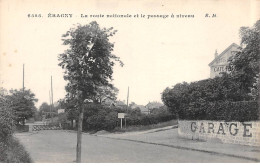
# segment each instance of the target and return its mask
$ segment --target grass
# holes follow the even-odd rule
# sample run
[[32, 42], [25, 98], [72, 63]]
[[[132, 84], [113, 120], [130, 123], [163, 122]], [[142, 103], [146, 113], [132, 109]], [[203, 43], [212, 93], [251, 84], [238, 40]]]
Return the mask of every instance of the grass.
[[25, 149], [19, 142], [17, 139], [11, 136], [8, 140], [9, 141], [0, 141], [0, 162], [5, 163], [31, 163], [32, 161], [28, 153]]
[[178, 121], [176, 120], [170, 120], [170, 121], [158, 123], [159, 124], [145, 125], [129, 126], [128, 126], [125, 128], [116, 127], [114, 130], [114, 132], [124, 132], [139, 131], [154, 129], [159, 128], [170, 126], [177, 125], [178, 123]]

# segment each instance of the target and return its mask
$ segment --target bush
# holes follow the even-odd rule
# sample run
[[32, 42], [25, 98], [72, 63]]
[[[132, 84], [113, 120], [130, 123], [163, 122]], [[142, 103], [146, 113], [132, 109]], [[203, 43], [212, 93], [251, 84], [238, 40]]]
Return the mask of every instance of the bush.
[[23, 125], [17, 124], [15, 127], [15, 132], [29, 132], [29, 125]]
[[83, 130], [87, 131], [92, 130], [97, 130], [95, 131], [102, 130], [112, 130], [116, 127], [118, 119], [117, 117], [117, 113], [123, 111], [119, 108], [112, 108], [100, 105], [91, 105], [85, 108], [83, 124]]
[[[118, 113], [121, 113], [125, 111], [125, 109], [118, 107], [108, 107], [100, 105], [92, 105], [87, 108], [86, 107], [84, 114], [83, 126], [83, 130], [87, 131], [96, 130], [94, 131], [102, 130], [106, 130], [110, 131], [114, 129], [118, 126], [120, 125], [120, 119], [118, 119]], [[168, 121], [174, 119], [175, 115], [174, 117], [165, 107], [155, 109], [153, 114], [145, 115], [146, 114], [137, 113], [135, 109], [130, 109], [128, 110], [127, 123], [128, 126], [147, 125], [156, 124], [162, 122]]]
[[4, 140], [9, 138], [12, 135], [13, 131], [13, 123], [14, 123], [12, 111], [8, 106], [4, 98], [2, 96], [0, 99], [0, 140]]
[[28, 163], [32, 162], [32, 161], [29, 155], [25, 150], [23, 146], [20, 144], [18, 140], [17, 140], [11, 136], [8, 140], [2, 141], [0, 139], [0, 162], [9, 163]]
[[216, 77], [212, 79], [208, 79], [195, 82], [187, 83], [186, 82], [177, 84], [172, 88], [166, 88], [162, 94], [162, 99], [164, 103], [169, 109], [173, 113], [177, 115], [179, 119], [218, 120], [235, 121], [247, 121], [256, 120], [260, 117], [258, 115], [259, 113], [258, 106], [255, 98], [244, 90], [240, 88], [239, 83], [235, 81], [233, 77], [227, 74], [224, 74], [220, 77]]
[[232, 102], [230, 101], [225, 101], [221, 102], [212, 102], [196, 104], [190, 104], [184, 112], [184, 114], [181, 114], [179, 118], [181, 119], [192, 120], [214, 120], [235, 121], [241, 121], [239, 122], [258, 120], [259, 114], [259, 109], [257, 101]]
[[19, 163], [24, 162], [31, 162], [31, 160], [28, 154], [24, 149], [24, 147], [17, 141], [19, 140], [14, 139], [12, 135], [14, 130], [14, 121], [15, 117], [13, 113], [15, 111], [10, 108], [10, 101], [7, 100], [5, 95], [2, 92], [0, 88], [0, 137], [0, 162], [6, 162], [4, 163], [15, 162]]

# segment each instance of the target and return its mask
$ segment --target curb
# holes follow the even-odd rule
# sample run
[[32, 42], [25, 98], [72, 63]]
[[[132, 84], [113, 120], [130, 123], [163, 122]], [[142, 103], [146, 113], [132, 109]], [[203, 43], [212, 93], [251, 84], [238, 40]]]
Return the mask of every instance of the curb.
[[173, 129], [178, 128], [178, 125], [175, 125], [170, 128], [160, 128], [156, 130], [148, 132], [146, 133], [153, 133], [163, 131], [169, 130]]
[[177, 149], [187, 150], [194, 151], [202, 152], [212, 154], [224, 156], [227, 156], [237, 158], [244, 159], [256, 162], [260, 162], [260, 160], [256, 158], [247, 157], [238, 155], [236, 155], [225, 153], [218, 152], [206, 150], [193, 148], [185, 147], [181, 146], [171, 145], [159, 143], [149, 142], [137, 140], [126, 139], [120, 138], [115, 138], [109, 137], [102, 135], [104, 136], [98, 135], [92, 135], [94, 136], [108, 138], [108, 139], [121, 140], [132, 142], [142, 143], [156, 145], [169, 147]]

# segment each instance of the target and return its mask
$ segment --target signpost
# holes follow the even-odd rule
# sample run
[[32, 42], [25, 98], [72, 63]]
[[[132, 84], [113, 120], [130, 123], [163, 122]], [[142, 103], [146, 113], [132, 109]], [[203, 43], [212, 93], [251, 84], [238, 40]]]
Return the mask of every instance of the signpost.
[[118, 113], [118, 118], [121, 119], [121, 130], [122, 128], [122, 119], [125, 118], [125, 113]]

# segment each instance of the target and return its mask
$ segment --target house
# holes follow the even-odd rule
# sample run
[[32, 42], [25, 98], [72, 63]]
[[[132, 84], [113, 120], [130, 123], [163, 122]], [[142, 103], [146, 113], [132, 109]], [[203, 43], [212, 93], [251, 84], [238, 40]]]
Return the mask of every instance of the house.
[[210, 78], [213, 78], [220, 75], [223, 72], [228, 72], [231, 70], [227, 68], [228, 64], [228, 60], [234, 56], [237, 52], [239, 49], [239, 45], [232, 43], [230, 46], [225, 49], [222, 53], [218, 55], [217, 50], [216, 50], [214, 59], [213, 61], [209, 63], [210, 71]]

